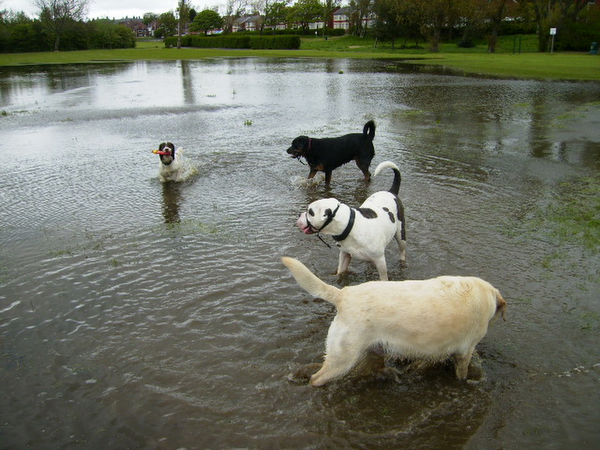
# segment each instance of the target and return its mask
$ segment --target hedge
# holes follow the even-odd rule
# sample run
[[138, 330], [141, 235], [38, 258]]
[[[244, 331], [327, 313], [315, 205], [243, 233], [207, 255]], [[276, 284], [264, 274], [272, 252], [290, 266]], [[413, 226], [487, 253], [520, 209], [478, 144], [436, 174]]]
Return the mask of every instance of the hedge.
[[[300, 48], [300, 37], [288, 35], [276, 36], [253, 36], [233, 34], [228, 35], [211, 36], [191, 35], [183, 36], [181, 43], [183, 47], [210, 48], [251, 49], [296, 49]], [[165, 47], [175, 47], [177, 44], [177, 36], [165, 38]]]
[[[291, 29], [286, 29], [277, 30], [271, 29], [264, 29], [262, 32], [258, 31], [239, 31], [235, 34], [263, 36], [282, 35], [298, 35], [307, 37], [314, 36], [316, 31], [318, 36], [323, 36], [323, 29], [321, 28], [317, 30], [305, 28], [307, 29], [299, 28]], [[335, 37], [344, 36], [348, 31], [344, 29], [334, 29], [327, 27], [325, 29], [325, 35], [330, 36], [337, 36]]]
[[589, 51], [591, 46], [592, 42], [600, 43], [600, 28], [597, 23], [566, 23], [560, 28], [558, 30], [556, 37], [555, 50], [560, 51]]

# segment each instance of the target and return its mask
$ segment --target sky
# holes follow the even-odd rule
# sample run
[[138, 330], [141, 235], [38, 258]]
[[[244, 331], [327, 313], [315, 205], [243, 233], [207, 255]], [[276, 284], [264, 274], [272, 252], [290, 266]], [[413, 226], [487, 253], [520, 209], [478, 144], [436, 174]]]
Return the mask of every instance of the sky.
[[[142, 17], [145, 12], [152, 12], [158, 14], [175, 10], [177, 6], [177, 0], [89, 0], [89, 6], [88, 19], [101, 18], [107, 18]], [[30, 17], [37, 17], [39, 10], [35, 5], [33, 0], [0, 0], [0, 10], [24, 11]], [[227, 0], [191, 0], [190, 3], [192, 7], [198, 11], [216, 6], [221, 7], [219, 13], [224, 7]]]

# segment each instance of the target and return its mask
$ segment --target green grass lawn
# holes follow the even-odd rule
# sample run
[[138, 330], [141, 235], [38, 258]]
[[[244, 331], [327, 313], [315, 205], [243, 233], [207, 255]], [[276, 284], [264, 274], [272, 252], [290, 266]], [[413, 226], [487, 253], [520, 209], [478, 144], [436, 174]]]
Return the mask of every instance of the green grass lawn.
[[432, 53], [427, 50], [425, 42], [422, 48], [401, 49], [403, 42], [397, 42], [394, 49], [390, 43], [379, 43], [376, 48], [373, 38], [361, 38], [347, 36], [324, 39], [320, 37], [303, 38], [301, 48], [297, 50], [239, 50], [221, 49], [165, 48], [161, 41], [139, 40], [136, 49], [100, 50], [38, 53], [0, 54], [0, 66], [102, 62], [141, 60], [184, 60], [220, 57], [354, 58], [373, 59], [397, 59], [411, 63], [439, 65], [467, 73], [517, 78], [600, 81], [600, 56], [583, 53], [536, 53], [537, 40], [535, 36], [517, 36], [520, 40], [521, 53], [513, 53], [514, 48], [518, 49], [519, 41], [515, 41], [515, 36], [502, 37], [499, 41], [496, 53], [488, 54], [485, 42], [468, 49], [462, 49], [453, 44], [442, 44], [439, 53]]
[[[405, 42], [402, 40], [396, 41], [394, 46], [389, 42], [379, 42], [375, 48], [375, 40], [369, 37], [363, 38], [349, 36], [324, 39], [320, 37], [308, 37], [302, 39], [302, 49], [358, 52], [393, 53], [405, 55], [410, 54], [429, 54], [429, 45], [425, 42], [419, 42], [417, 46], [414, 41]], [[496, 53], [526, 52], [537, 52], [538, 44], [536, 35], [518, 35], [514, 36], [500, 36], [496, 48]], [[477, 42], [474, 48], [460, 48], [454, 43], [444, 43], [440, 45], [440, 53], [459, 53], [463, 54], [480, 53], [487, 53], [487, 42]]]

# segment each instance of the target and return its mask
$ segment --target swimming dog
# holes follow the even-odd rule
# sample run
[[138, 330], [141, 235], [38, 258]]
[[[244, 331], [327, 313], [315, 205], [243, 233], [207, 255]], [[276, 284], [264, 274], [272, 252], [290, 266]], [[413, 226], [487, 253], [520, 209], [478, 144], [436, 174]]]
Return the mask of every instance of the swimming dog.
[[319, 370], [310, 377], [310, 385], [320, 386], [344, 376], [360, 363], [371, 349], [383, 347], [386, 354], [395, 357], [436, 362], [454, 358], [456, 378], [466, 379], [473, 351], [486, 334], [490, 320], [501, 314], [504, 320], [506, 304], [499, 291], [486, 281], [475, 277], [458, 277], [444, 276], [428, 280], [402, 281], [373, 281], [340, 289], [323, 282], [300, 262], [292, 258], [282, 257], [282, 261], [302, 288], [312, 295], [330, 302], [336, 307], [337, 313], [329, 329], [326, 341], [326, 352], [324, 362]]
[[164, 142], [159, 145], [159, 149], [152, 152], [158, 154], [160, 159], [159, 168], [159, 177], [162, 182], [173, 181], [182, 181], [184, 170], [181, 155], [183, 151], [182, 149], [177, 150], [177, 152], [174, 144], [170, 142]]
[[375, 136], [375, 123], [371, 120], [364, 125], [363, 133], [351, 133], [340, 137], [328, 138], [310, 138], [306, 136], [298, 136], [292, 142], [291, 146], [286, 151], [295, 159], [305, 158], [310, 168], [308, 179], [313, 178], [319, 170], [324, 172], [326, 185], [330, 184], [333, 170], [353, 160], [363, 173], [365, 181], [370, 181], [369, 167], [374, 156], [373, 140]]
[[401, 180], [401, 175], [398, 168], [394, 163], [387, 161], [379, 164], [374, 172], [376, 177], [384, 168], [391, 168], [394, 173], [394, 181], [389, 191], [380, 191], [373, 194], [357, 209], [344, 204], [334, 198], [321, 199], [309, 204], [307, 211], [302, 213], [297, 221], [297, 225], [305, 234], [322, 233], [332, 235], [334, 240], [338, 243], [340, 250], [337, 272], [338, 275], [346, 272], [352, 258], [371, 261], [375, 264], [381, 280], [388, 280], [388, 275], [385, 254], [385, 250], [390, 241], [395, 238], [398, 244], [401, 264], [405, 262], [406, 235], [405, 228], [404, 207], [398, 196]]

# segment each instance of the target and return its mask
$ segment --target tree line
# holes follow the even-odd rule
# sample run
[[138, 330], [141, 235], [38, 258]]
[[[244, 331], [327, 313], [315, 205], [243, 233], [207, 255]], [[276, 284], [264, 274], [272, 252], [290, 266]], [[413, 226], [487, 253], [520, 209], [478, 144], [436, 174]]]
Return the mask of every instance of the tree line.
[[[537, 34], [539, 52], [547, 51], [550, 41], [550, 28], [558, 28], [559, 32], [556, 49], [563, 50], [583, 51], [589, 49], [590, 43], [600, 41], [600, 6], [587, 0], [350, 0], [350, 33], [357, 36], [373, 35], [378, 41], [399, 42], [404, 46], [409, 42], [417, 46], [421, 43], [427, 43], [431, 51], [437, 52], [441, 42], [457, 42], [460, 47], [471, 47], [476, 40], [486, 39], [489, 52], [494, 52], [499, 34]], [[287, 0], [262, 0], [252, 2], [250, 7], [248, 0], [227, 0], [226, 13], [222, 18], [215, 10], [204, 10], [190, 18], [190, 30], [207, 33], [214, 29], [221, 29], [226, 33], [232, 31], [235, 20], [245, 14], [250, 13], [261, 17], [257, 23], [259, 34], [284, 24], [289, 29], [299, 28], [305, 30], [314, 22], [330, 23], [334, 12], [340, 7], [340, 0], [298, 0], [292, 4]], [[375, 24], [368, 28], [366, 24], [371, 17]]]
[[30, 18], [24, 12], [0, 11], [0, 52], [22, 52], [99, 49], [130, 48], [135, 47], [135, 37], [129, 28], [115, 23], [108, 19], [84, 20], [87, 10], [89, 0], [34, 0], [35, 5], [39, 8], [38, 18]]
[[[474, 38], [487, 38], [489, 52], [494, 52], [498, 36], [502, 32], [506, 34], [537, 34], [539, 52], [547, 51], [550, 40], [550, 28], [559, 29], [560, 41], [559, 50], [589, 50], [590, 42], [600, 39], [600, 9], [596, 3], [591, 3], [586, 0], [373, 0], [373, 10], [378, 18], [375, 30], [376, 36], [384, 40], [410, 39], [428, 41], [431, 51], [437, 52], [442, 40], [453, 41], [458, 39], [459, 46], [472, 46]], [[358, 11], [368, 11], [367, 5], [372, 0], [351, 0], [357, 4]]]
[[[431, 51], [438, 52], [440, 43], [457, 41], [459, 46], [471, 47], [476, 42], [486, 38], [489, 52], [494, 52], [499, 34], [537, 34], [539, 51], [549, 50], [551, 28], [558, 29], [556, 50], [587, 50], [591, 42], [600, 40], [600, 6], [585, 0], [350, 0], [350, 34], [363, 37], [370, 33], [378, 41], [387, 41], [405, 47], [409, 45], [420, 46], [426, 43]], [[134, 47], [135, 39], [131, 30], [108, 19], [84, 20], [89, 0], [33, 0], [39, 9], [39, 16], [32, 19], [21, 13], [0, 11], [0, 52], [10, 52]], [[181, 38], [184, 30], [206, 33], [217, 28], [226, 34], [233, 31], [235, 20], [250, 13], [257, 16], [258, 33], [267, 32], [283, 24], [289, 29], [307, 30], [313, 22], [330, 23], [334, 12], [340, 7], [340, 0], [257, 0], [226, 0], [225, 13], [222, 17], [215, 8], [196, 12], [188, 0], [174, 0], [175, 10], [161, 14], [147, 13], [142, 20], [147, 25], [156, 25], [155, 38], [179, 36], [176, 46], [181, 47]]]

